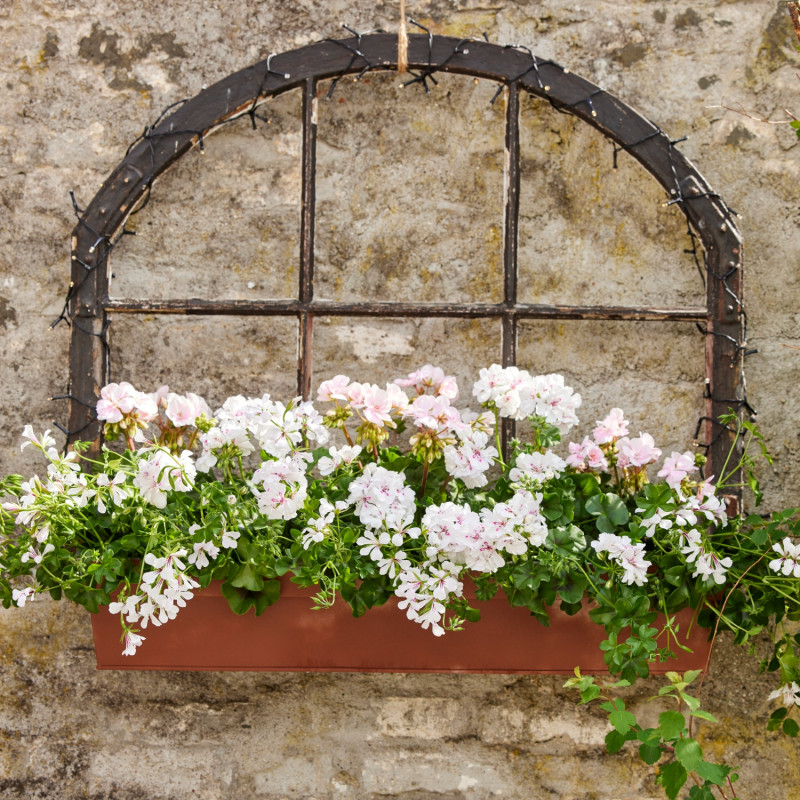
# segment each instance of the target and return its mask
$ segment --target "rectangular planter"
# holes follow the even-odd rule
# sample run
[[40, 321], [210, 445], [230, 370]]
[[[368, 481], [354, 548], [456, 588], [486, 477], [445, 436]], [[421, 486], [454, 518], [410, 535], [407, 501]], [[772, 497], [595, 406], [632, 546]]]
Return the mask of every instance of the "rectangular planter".
[[[340, 597], [331, 609], [312, 611], [312, 590], [301, 588], [284, 578], [281, 598], [258, 618], [251, 611], [240, 617], [232, 612], [217, 583], [197, 592], [175, 619], [160, 627], [149, 626], [142, 632], [146, 639], [133, 657], [122, 656], [119, 618], [104, 608], [92, 618], [98, 669], [156, 670], [332, 672], [531, 673], [570, 674], [576, 665], [586, 672], [606, 671], [599, 645], [605, 632], [583, 611], [572, 618], [552, 608], [550, 628], [542, 626], [525, 608], [512, 608], [501, 591], [491, 602], [474, 602], [481, 610], [481, 622], [465, 624], [464, 630], [437, 637], [406, 618], [394, 599], [356, 619]], [[650, 668], [653, 673], [705, 668], [708, 651], [707, 631], [694, 626], [687, 645], [695, 652]], [[682, 632], [688, 629], [692, 614], [689, 608], [679, 616]]]

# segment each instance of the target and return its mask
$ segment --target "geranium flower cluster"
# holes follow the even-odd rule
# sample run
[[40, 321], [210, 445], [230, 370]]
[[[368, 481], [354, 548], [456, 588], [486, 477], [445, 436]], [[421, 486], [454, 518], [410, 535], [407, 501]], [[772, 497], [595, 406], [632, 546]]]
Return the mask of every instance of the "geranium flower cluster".
[[[688, 563], [694, 566], [693, 577], [710, 578], [717, 584], [723, 584], [732, 560], [728, 557], [719, 557], [714, 551], [707, 536], [698, 529], [698, 519], [703, 519], [705, 531], [709, 523], [724, 523], [727, 519], [724, 503], [716, 496], [711, 481], [704, 481], [691, 487], [689, 476], [698, 471], [695, 455], [687, 450], [683, 453], [674, 452], [666, 459], [657, 474], [675, 493], [667, 504], [653, 509], [637, 507], [636, 512], [643, 514], [642, 523], [647, 538], [652, 538], [656, 531], [668, 531]], [[623, 486], [636, 490], [648, 482], [646, 468], [660, 459], [661, 451], [648, 433], [642, 433], [636, 438], [629, 438], [628, 422], [620, 408], [614, 408], [604, 420], [598, 421], [591, 438], [585, 437], [581, 443], [570, 443], [566, 464], [576, 470], [607, 473], [615, 469], [621, 472]], [[640, 585], [646, 580], [646, 568], [650, 563], [643, 560], [643, 545], [634, 545], [627, 536], [610, 539], [602, 537], [591, 545], [600, 552], [605, 552], [623, 568], [623, 581]], [[646, 567], [635, 566], [643, 563]]]
[[714, 524], [723, 524], [727, 519], [725, 504], [715, 493], [712, 485], [707, 481], [697, 484], [693, 493], [684, 496], [683, 486], [688, 474], [697, 469], [694, 465], [689, 470], [687, 461], [692, 454], [688, 452], [683, 454], [673, 453], [659, 474], [667, 472], [674, 482], [676, 477], [673, 466], [679, 458], [688, 469], [679, 471], [682, 480], [671, 487], [675, 490], [675, 497], [667, 504], [655, 509], [636, 508], [643, 516], [642, 523], [647, 537], [651, 538], [659, 532], [677, 542], [686, 561], [694, 566], [693, 577], [707, 577], [720, 585], [725, 583], [727, 571], [732, 565], [731, 557], [721, 557], [714, 552], [709, 536]]
[[787, 576], [791, 575], [796, 578], [800, 578], [800, 543], [793, 542], [791, 538], [785, 537], [782, 542], [774, 544], [772, 548], [780, 557], [770, 561], [768, 566], [772, 570]]
[[621, 471], [626, 485], [632, 488], [638, 488], [646, 478], [646, 468], [657, 461], [661, 454], [650, 434], [642, 433], [637, 437], [629, 438], [628, 422], [624, 417], [624, 412], [619, 408], [613, 408], [604, 420], [598, 421], [591, 438], [586, 437], [579, 443], [569, 443], [569, 455], [566, 460], [567, 465], [579, 471], [591, 471], [599, 473], [607, 473], [615, 468]]
[[105, 435], [111, 440], [122, 434], [132, 449], [134, 441], [144, 441], [143, 432], [150, 424], [156, 424], [161, 433], [161, 442], [175, 452], [185, 444], [184, 435], [189, 427], [201, 428], [211, 413], [205, 401], [194, 393], [180, 395], [170, 391], [168, 386], [164, 385], [155, 392], [150, 394], [138, 391], [128, 382], [110, 383], [102, 388], [97, 406], [97, 418], [105, 424]]
[[260, 398], [246, 398], [239, 395], [228, 398], [213, 416], [212, 426], [198, 437], [203, 451], [197, 461], [197, 469], [206, 473], [221, 460], [226, 465], [259, 450], [268, 456], [279, 459], [292, 456], [310, 441], [322, 446], [328, 441], [329, 435], [321, 417], [311, 403], [298, 398], [287, 406], [280, 402], [271, 400], [267, 393]]
[[645, 544], [641, 543], [634, 544], [628, 536], [622, 536], [606, 533], [601, 533], [597, 540], [593, 541], [590, 545], [600, 554], [607, 553], [609, 558], [622, 568], [623, 572], [621, 579], [623, 583], [641, 586], [647, 582], [647, 569], [653, 565], [644, 558]]
[[144, 629], [150, 624], [159, 626], [175, 618], [180, 608], [185, 607], [187, 601], [193, 597], [193, 590], [199, 587], [198, 582], [186, 574], [186, 568], [181, 559], [187, 555], [187, 551], [182, 549], [163, 557], [156, 557], [152, 552], [145, 554], [144, 563], [154, 568], [143, 572], [139, 586], [142, 594], [124, 594], [109, 605], [109, 611], [113, 614], [121, 614], [124, 618], [123, 625], [125, 648], [122, 655], [134, 655], [137, 648], [145, 638], [132, 630], [130, 626], [137, 623]]
[[[440, 368], [427, 365], [404, 378], [388, 384], [383, 389], [376, 385], [351, 382], [347, 376], [339, 375], [321, 384], [318, 391], [318, 401], [335, 403], [335, 408], [325, 415], [325, 425], [342, 430], [351, 448], [353, 443], [347, 428], [347, 421], [354, 416], [359, 420], [355, 440], [370, 447], [374, 456], [378, 457], [378, 446], [389, 437], [389, 430], [395, 429], [400, 421], [413, 424], [415, 430], [409, 441], [413, 454], [424, 459], [429, 464], [443, 456], [448, 473], [471, 488], [487, 485], [487, 474], [499, 452], [489, 441], [493, 426], [490, 416], [456, 408], [452, 403], [458, 396], [458, 388], [454, 377], [445, 375]], [[410, 398], [402, 389], [413, 389], [414, 397]]]
[[576, 411], [581, 405], [581, 396], [565, 385], [563, 376], [556, 374], [532, 376], [528, 371], [514, 367], [502, 367], [493, 364], [490, 368], [480, 370], [480, 378], [474, 385], [473, 394], [480, 403], [496, 409], [500, 416], [517, 420], [524, 420], [530, 417], [540, 417], [566, 434], [578, 422]]

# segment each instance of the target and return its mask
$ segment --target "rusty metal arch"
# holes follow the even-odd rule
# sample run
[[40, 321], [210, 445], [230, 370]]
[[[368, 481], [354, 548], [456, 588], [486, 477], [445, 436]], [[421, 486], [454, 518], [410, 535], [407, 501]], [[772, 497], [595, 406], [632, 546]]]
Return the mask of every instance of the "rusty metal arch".
[[[72, 240], [72, 285], [67, 310], [73, 322], [70, 360], [70, 436], [100, 441], [100, 429], [93, 412], [99, 389], [108, 379], [105, 340], [109, 312], [282, 315], [298, 317], [300, 334], [298, 391], [307, 395], [310, 381], [311, 326], [315, 312], [330, 315], [500, 317], [503, 323], [503, 363], [515, 363], [518, 318], [673, 320], [702, 322], [706, 329], [707, 396], [704, 428], [712, 466], [722, 465], [731, 440], [727, 430], [715, 422], [719, 415], [747, 403], [740, 397], [744, 323], [741, 301], [742, 241], [729, 208], [660, 128], [608, 93], [552, 61], [538, 58], [527, 48], [429, 35], [409, 35], [408, 59], [412, 82], [426, 83], [436, 71], [452, 72], [496, 82], [506, 91], [506, 198], [504, 234], [504, 301], [498, 304], [314, 303], [314, 220], [317, 84], [320, 80], [397, 68], [397, 36], [381, 33], [324, 41], [275, 56], [233, 74], [176, 107], [134, 143], [79, 218]], [[218, 126], [249, 113], [254, 121], [259, 102], [299, 87], [303, 97], [303, 174], [300, 253], [300, 280], [298, 300], [261, 302], [177, 300], [158, 303], [113, 301], [108, 296], [108, 255], [123, 232], [126, 219], [148, 199], [154, 180]], [[547, 99], [556, 109], [574, 114], [638, 160], [664, 188], [670, 202], [679, 204], [703, 248], [707, 278], [706, 307], [685, 309], [526, 305], [517, 302], [517, 253], [519, 198], [519, 91]]]

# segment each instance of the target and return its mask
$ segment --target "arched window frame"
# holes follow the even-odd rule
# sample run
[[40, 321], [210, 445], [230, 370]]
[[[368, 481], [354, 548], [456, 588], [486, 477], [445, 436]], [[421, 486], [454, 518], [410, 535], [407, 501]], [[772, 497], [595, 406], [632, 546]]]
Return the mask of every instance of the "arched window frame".
[[[275, 56], [233, 74], [171, 110], [133, 144], [80, 217], [72, 238], [72, 281], [66, 309], [71, 321], [69, 439], [90, 439], [99, 447], [101, 428], [93, 410], [101, 387], [109, 380], [106, 334], [109, 313], [157, 313], [295, 316], [299, 322], [298, 394], [309, 395], [312, 357], [311, 332], [315, 315], [344, 316], [500, 318], [502, 322], [502, 357], [504, 366], [516, 363], [517, 323], [520, 319], [567, 319], [692, 321], [702, 325], [706, 334], [706, 406], [699, 430], [707, 448], [712, 475], [723, 464], [732, 443], [732, 433], [718, 422], [719, 415], [746, 405], [741, 384], [745, 318], [742, 306], [742, 241], [731, 211], [665, 132], [612, 95], [550, 60], [539, 58], [526, 48], [422, 34], [408, 36], [409, 81], [426, 86], [436, 71], [450, 72], [496, 82], [506, 91], [505, 134], [504, 285], [501, 303], [333, 303], [314, 299], [314, 260], [317, 94], [319, 81], [373, 70], [397, 70], [397, 36], [379, 33], [324, 41]], [[672, 308], [522, 304], [517, 299], [517, 260], [520, 176], [519, 113], [521, 91], [546, 99], [558, 110], [573, 114], [602, 133], [617, 149], [628, 152], [662, 185], [670, 202], [679, 205], [702, 247], [706, 276], [706, 307]], [[227, 122], [249, 114], [255, 127], [258, 106], [267, 99], [297, 88], [302, 92], [302, 176], [299, 286], [296, 300], [263, 302], [183, 299], [159, 302], [118, 300], [109, 298], [109, 254], [125, 232], [126, 219], [147, 202], [155, 179], [196, 146], [203, 147], [205, 136]], [[503, 431], [506, 442], [512, 431], [507, 423]]]

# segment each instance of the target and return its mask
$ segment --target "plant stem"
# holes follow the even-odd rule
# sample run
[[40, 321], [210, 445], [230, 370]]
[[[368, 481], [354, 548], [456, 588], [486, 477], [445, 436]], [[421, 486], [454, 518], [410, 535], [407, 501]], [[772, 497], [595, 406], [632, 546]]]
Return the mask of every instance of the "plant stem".
[[606, 604], [613, 606], [613, 603], [610, 602], [597, 587], [591, 577], [586, 570], [582, 564], [578, 561], [578, 567], [587, 579], [592, 588], [597, 596], [601, 598]]
[[423, 471], [419, 495], [420, 497], [424, 497], [425, 493], [429, 469], [429, 464], [426, 458], [423, 467]]
[[341, 426], [342, 431], [349, 446], [353, 447], [353, 442], [346, 427], [346, 424], [343, 422]]

